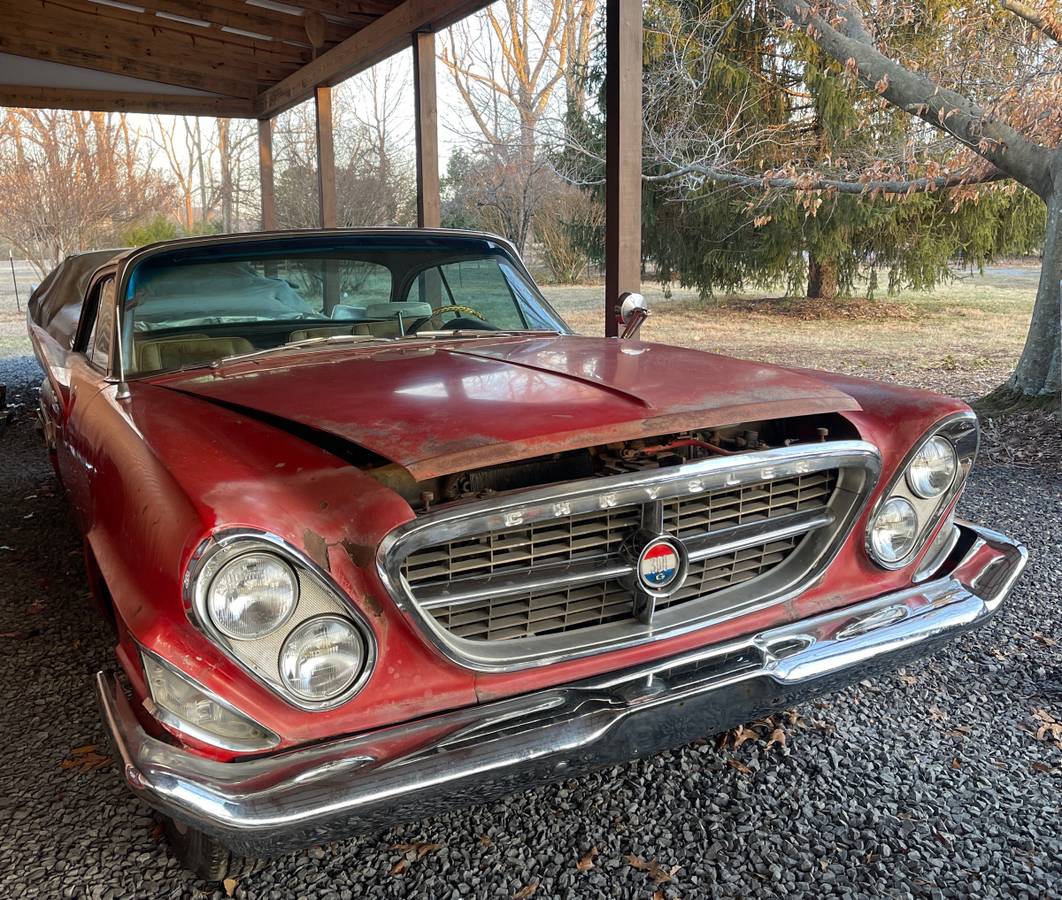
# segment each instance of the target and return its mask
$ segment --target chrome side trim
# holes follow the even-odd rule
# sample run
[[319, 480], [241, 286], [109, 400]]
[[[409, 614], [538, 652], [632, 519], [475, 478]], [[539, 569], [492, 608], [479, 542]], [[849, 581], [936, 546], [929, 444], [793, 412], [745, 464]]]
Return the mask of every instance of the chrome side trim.
[[988, 621], [1019, 577], [1028, 556], [1022, 546], [990, 530], [961, 524], [966, 550], [953, 571], [938, 579], [797, 622], [622, 671], [274, 755], [230, 763], [217, 762], [150, 737], [139, 724], [119, 683], [101, 671], [96, 678], [97, 697], [127, 783], [140, 797], [163, 812], [215, 836], [240, 854], [272, 855], [487, 800], [547, 781], [677, 746], [899, 665]]
[[[878, 480], [881, 468], [880, 451], [867, 441], [848, 440], [778, 448], [696, 461], [665, 469], [585, 479], [471, 503], [456, 504], [421, 516], [385, 535], [377, 550], [377, 568], [381, 581], [394, 601], [443, 656], [464, 667], [479, 671], [508, 671], [544, 665], [670, 637], [770, 606], [795, 596], [824, 571], [839, 550]], [[816, 509], [814, 518], [780, 517], [761, 526], [793, 528], [785, 536], [807, 534], [799, 551], [776, 570], [761, 577], [752, 590], [748, 581], [656, 611], [649, 625], [637, 620], [614, 622], [574, 632], [509, 641], [472, 641], [455, 636], [436, 621], [430, 610], [457, 600], [471, 602], [498, 592], [515, 593], [538, 581], [539, 573], [491, 576], [476, 586], [458, 581], [438, 588], [424, 600], [413, 592], [401, 571], [405, 558], [418, 549], [472, 535], [618, 507], [648, 504], [833, 469], [839, 471], [833, 504], [827, 514]], [[686, 540], [691, 560], [701, 560], [766, 540], [752, 537], [761, 522]], [[609, 558], [591, 580], [589, 559], [541, 576], [561, 579], [558, 584], [583, 583], [625, 574], [631, 565]]]

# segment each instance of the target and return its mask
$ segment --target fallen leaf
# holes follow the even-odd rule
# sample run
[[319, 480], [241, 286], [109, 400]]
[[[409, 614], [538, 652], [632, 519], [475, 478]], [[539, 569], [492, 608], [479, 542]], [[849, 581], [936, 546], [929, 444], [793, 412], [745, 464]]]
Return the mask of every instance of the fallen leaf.
[[580, 858], [576, 865], [577, 870], [584, 872], [594, 867], [594, 857], [599, 854], [596, 846], [590, 849], [585, 855]]
[[772, 732], [770, 738], [767, 743], [766, 748], [769, 749], [776, 744], [784, 749], [786, 746], [786, 732], [780, 727], [776, 727]]
[[1032, 772], [1040, 774], [1051, 774], [1056, 771], [1053, 767], [1046, 763], [1037, 761], [1031, 764], [1031, 768]]
[[513, 895], [513, 900], [525, 900], [533, 895], [537, 892], [540, 882], [534, 881], [522, 888]]
[[727, 764], [741, 773], [747, 775], [751, 775], [753, 771], [751, 768], [735, 758], [732, 757], [727, 760]]
[[1048, 647], [1053, 647], [1057, 645], [1058, 641], [1047, 636], [1039, 632], [1034, 632], [1033, 637], [1035, 640]]
[[929, 707], [928, 711], [931, 717], [938, 721], [941, 721], [947, 718], [947, 714], [937, 706], [935, 705]]
[[488, 848], [494, 845], [493, 844], [492, 840], [485, 834], [479, 836], [479, 843], [484, 847]]
[[412, 854], [415, 859], [419, 860], [428, 853], [441, 849], [443, 845], [438, 843], [422, 842], [415, 842], [411, 843], [401, 843], [393, 845], [392, 849], [401, 851], [404, 854]]
[[665, 896], [663, 892], [657, 889], [652, 896], [652, 900], [665, 900]]
[[756, 732], [742, 725], [733, 730], [732, 735], [732, 747], [736, 750], [749, 740], [753, 740], [757, 737]]
[[237, 880], [233, 878], [225, 878], [222, 883], [227, 897], [233, 897], [237, 884]]
[[951, 767], [954, 771], [961, 768], [961, 761], [958, 757], [954, 757], [951, 762]]
[[61, 769], [73, 769], [85, 772], [97, 770], [109, 766], [112, 762], [111, 758], [96, 752], [96, 744], [89, 744], [71, 749], [69, 756], [61, 762]]
[[916, 684], [918, 680], [915, 676], [907, 674], [902, 674], [898, 676], [900, 681], [908, 686], [912, 686]]
[[389, 873], [392, 876], [400, 876], [405, 872], [409, 865], [409, 861], [406, 856], [402, 856], [394, 865], [391, 869]]
[[648, 861], [641, 857], [634, 855], [627, 855], [625, 858], [629, 865], [637, 870], [646, 872], [650, 878], [655, 884], [659, 884], [671, 881], [675, 874], [682, 867], [678, 865], [673, 866], [670, 870], [663, 868], [656, 860]]

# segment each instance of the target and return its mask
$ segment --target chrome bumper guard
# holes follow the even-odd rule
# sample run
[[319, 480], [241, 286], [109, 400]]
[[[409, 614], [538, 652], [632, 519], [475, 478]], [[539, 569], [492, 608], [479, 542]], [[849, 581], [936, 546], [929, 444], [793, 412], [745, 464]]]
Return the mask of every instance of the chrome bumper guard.
[[765, 715], [928, 652], [941, 643], [985, 622], [1000, 605], [1027, 562], [1025, 548], [997, 533], [962, 522], [960, 541], [946, 563], [949, 573], [907, 589], [781, 627], [620, 672], [254, 760], [226, 763], [209, 760], [149, 736], [138, 722], [116, 677], [99, 672], [96, 687], [103, 715], [131, 790], [157, 809], [217, 837], [239, 854], [269, 856], [477, 803], [540, 783], [667, 749]]

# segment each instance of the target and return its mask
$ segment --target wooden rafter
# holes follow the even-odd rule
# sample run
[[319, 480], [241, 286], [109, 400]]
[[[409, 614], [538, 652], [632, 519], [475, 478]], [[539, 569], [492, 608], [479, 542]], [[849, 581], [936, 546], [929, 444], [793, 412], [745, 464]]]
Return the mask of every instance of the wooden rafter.
[[276, 42], [277, 52], [271, 52], [275, 42], [261, 42], [265, 47], [239, 47], [224, 39], [222, 33], [204, 29], [198, 34], [167, 27], [164, 19], [156, 26], [104, 17], [70, 8], [68, 0], [32, 0], [37, 15], [26, 15], [26, 4], [15, 0], [0, 0], [0, 13], [8, 19], [0, 34], [0, 51], [141, 78], [162, 83], [207, 90], [236, 97], [248, 97], [294, 72], [311, 53], [308, 49], [292, 56], [289, 49]]
[[253, 114], [253, 102], [248, 99], [187, 95], [69, 89], [0, 84], [0, 106], [48, 109], [66, 109], [109, 112], [127, 112], [175, 115], [192, 115], [237, 118], [247, 118]]
[[442, 0], [406, 0], [295, 72], [262, 92], [256, 102], [259, 117], [273, 116], [312, 96], [315, 87], [319, 85], [333, 86], [406, 48], [413, 34], [422, 31], [437, 31], [487, 6], [491, 0], [459, 0], [449, 3]]

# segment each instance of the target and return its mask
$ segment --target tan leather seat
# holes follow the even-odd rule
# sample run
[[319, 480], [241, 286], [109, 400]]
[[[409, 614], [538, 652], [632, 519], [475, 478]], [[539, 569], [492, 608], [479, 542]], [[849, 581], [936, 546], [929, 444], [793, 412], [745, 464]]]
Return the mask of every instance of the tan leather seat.
[[341, 335], [355, 335], [359, 334], [368, 335], [372, 333], [367, 322], [357, 324], [325, 326], [315, 327], [297, 330], [289, 334], [288, 339], [289, 343], [321, 337], [329, 337]]
[[135, 354], [138, 371], [146, 372], [180, 368], [184, 366], [208, 363], [225, 357], [254, 352], [256, 348], [247, 339], [240, 337], [214, 337], [198, 334], [152, 340], [138, 340], [135, 344]]

